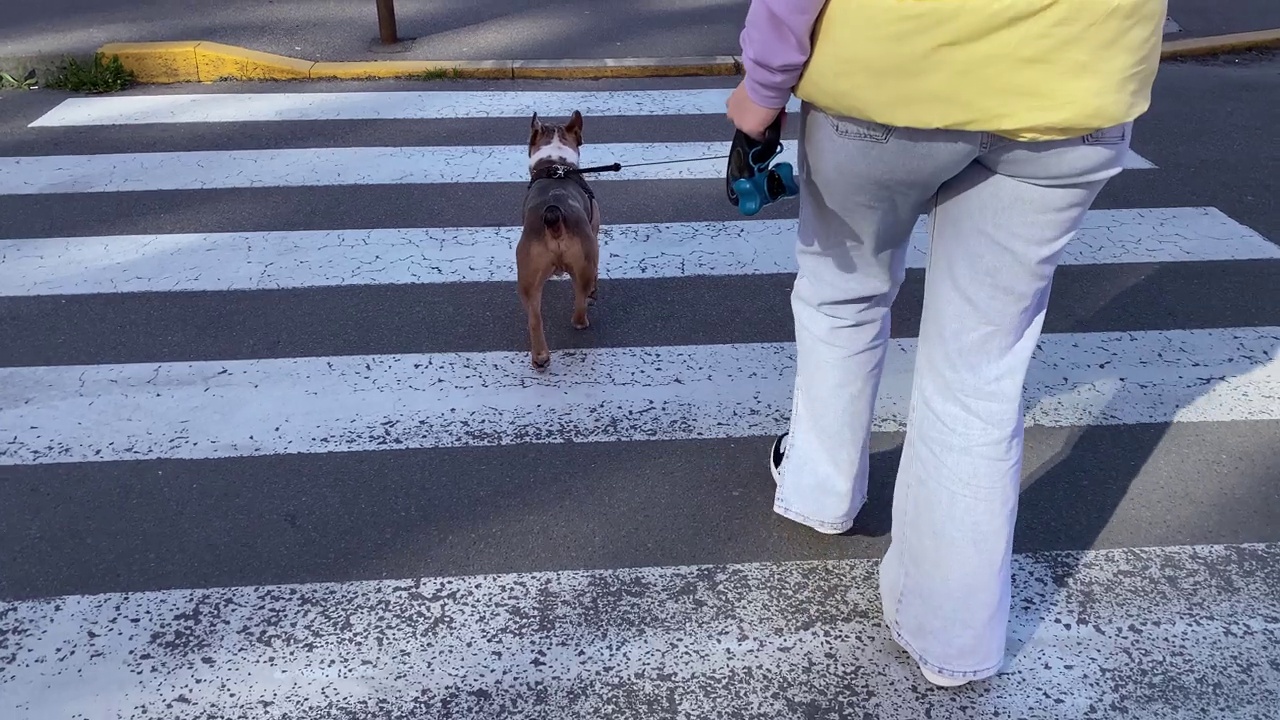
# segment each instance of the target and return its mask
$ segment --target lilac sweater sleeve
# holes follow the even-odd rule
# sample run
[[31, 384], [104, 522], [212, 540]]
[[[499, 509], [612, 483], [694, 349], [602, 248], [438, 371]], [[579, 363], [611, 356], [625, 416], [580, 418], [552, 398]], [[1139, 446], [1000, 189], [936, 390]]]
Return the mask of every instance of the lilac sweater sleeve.
[[747, 95], [757, 104], [771, 109], [784, 107], [802, 72], [810, 53], [812, 29], [827, 0], [751, 0], [744, 27], [740, 37]]

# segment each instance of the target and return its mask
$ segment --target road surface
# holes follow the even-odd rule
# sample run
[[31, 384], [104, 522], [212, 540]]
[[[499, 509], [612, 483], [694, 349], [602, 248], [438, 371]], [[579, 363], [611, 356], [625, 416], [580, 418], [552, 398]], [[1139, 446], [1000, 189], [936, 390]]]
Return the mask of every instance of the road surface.
[[557, 282], [544, 300], [553, 367], [545, 376], [528, 369], [525, 325], [512, 278], [528, 114], [586, 113], [587, 164], [695, 157], [726, 148], [725, 81], [187, 86], [80, 99], [47, 91], [0, 94], [0, 694], [0, 717], [24, 720], [87, 718], [755, 718], [806, 717], [1268, 718], [1280, 705], [1280, 216], [1275, 129], [1280, 76], [1267, 62], [1242, 67], [1169, 65], [1160, 77], [1154, 110], [1139, 122], [1129, 169], [1106, 188], [1062, 266], [1027, 392], [1028, 437], [1009, 663], [998, 678], [950, 692], [926, 686], [880, 625], [873, 577], [883, 550], [928, 239], [917, 235], [906, 285], [895, 308], [894, 347], [878, 413], [871, 501], [848, 536], [825, 537], [773, 516], [766, 455], [790, 404], [793, 203], [744, 219], [724, 200], [720, 161], [638, 168], [594, 182], [605, 220], [600, 297], [587, 332], [571, 330], [568, 284]]

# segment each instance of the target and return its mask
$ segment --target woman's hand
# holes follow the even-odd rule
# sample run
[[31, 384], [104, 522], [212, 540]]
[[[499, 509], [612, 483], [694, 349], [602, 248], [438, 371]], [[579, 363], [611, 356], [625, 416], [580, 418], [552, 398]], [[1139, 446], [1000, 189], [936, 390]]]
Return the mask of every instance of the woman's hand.
[[754, 102], [747, 94], [744, 83], [740, 83], [731, 94], [727, 102], [727, 116], [735, 127], [756, 140], [762, 140], [766, 129], [775, 119], [782, 108], [772, 109], [763, 107]]

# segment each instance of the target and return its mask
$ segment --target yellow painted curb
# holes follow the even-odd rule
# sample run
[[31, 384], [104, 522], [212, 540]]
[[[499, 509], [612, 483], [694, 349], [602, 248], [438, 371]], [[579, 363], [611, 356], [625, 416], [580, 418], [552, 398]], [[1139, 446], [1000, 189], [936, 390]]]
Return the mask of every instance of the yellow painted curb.
[[137, 81], [143, 83], [165, 83], [189, 81], [198, 81], [199, 76], [196, 49], [200, 43], [196, 41], [180, 42], [118, 43], [104, 45], [99, 51], [107, 57], [118, 56], [123, 66], [133, 72]]
[[585, 79], [663, 77], [733, 76], [742, 72], [742, 62], [733, 55], [715, 55], [698, 58], [622, 58], [555, 60], [366, 60], [320, 63], [207, 41], [181, 42], [114, 42], [98, 50], [106, 56], [119, 55], [120, 61], [142, 83], [216, 82], [228, 79], [359, 79], [420, 77], [425, 79], [464, 78], [495, 79], [535, 78], [544, 79]]
[[[392, 61], [315, 62], [206, 41], [113, 43], [99, 49], [107, 58], [117, 54], [125, 67], [132, 70], [140, 83], [216, 82], [226, 80], [379, 79], [419, 77], [425, 79], [586, 79], [741, 75], [742, 66], [737, 56], [539, 60], [447, 61]], [[1280, 29], [1163, 42], [1161, 58], [1168, 59], [1280, 46]]]
[[214, 82], [224, 80], [288, 80], [309, 79], [312, 68], [316, 63], [233, 46], [209, 42], [200, 42], [195, 49], [200, 82]]
[[154, 84], [200, 82], [206, 83], [229, 80], [372, 79], [404, 78], [443, 79], [504, 79], [527, 78], [552, 79], [584, 79], [737, 75], [742, 66], [735, 56], [675, 58], [632, 58], [610, 59], [452, 61], [374, 61], [320, 62], [303, 60], [207, 41], [115, 43], [102, 46], [99, 51], [108, 57], [117, 55], [125, 67], [133, 72], [139, 82]]
[[1171, 41], [1165, 42], [1162, 47], [1161, 59], [1168, 59], [1216, 54], [1254, 49], [1280, 47], [1280, 28], [1267, 30]]

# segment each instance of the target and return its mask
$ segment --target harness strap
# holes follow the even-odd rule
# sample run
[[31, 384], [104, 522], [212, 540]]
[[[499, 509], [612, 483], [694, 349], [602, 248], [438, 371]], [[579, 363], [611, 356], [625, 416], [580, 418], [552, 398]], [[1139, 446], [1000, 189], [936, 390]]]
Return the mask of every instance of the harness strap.
[[531, 188], [537, 181], [549, 179], [566, 179], [574, 181], [589, 199], [588, 208], [590, 215], [589, 219], [594, 221], [594, 205], [595, 195], [583, 176], [582, 171], [572, 166], [556, 164], [544, 167], [534, 172], [527, 187]]

